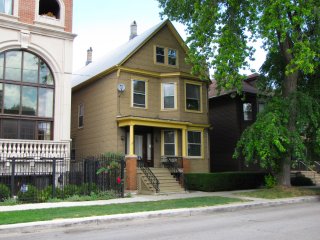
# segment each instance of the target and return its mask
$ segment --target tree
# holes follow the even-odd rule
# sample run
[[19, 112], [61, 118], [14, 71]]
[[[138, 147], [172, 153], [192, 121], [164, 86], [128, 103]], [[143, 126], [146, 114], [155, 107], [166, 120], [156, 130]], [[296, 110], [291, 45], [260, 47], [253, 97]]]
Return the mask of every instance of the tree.
[[[306, 138], [306, 130], [315, 128], [316, 146], [320, 143], [319, 122], [315, 121], [311, 123], [304, 118], [302, 124], [298, 123], [301, 118], [300, 106], [305, 106], [304, 103], [312, 103], [313, 109], [318, 111], [317, 103], [308, 90], [305, 94], [297, 93], [299, 89], [303, 89], [303, 85], [310, 90], [310, 82], [319, 82], [319, 79], [312, 77], [319, 68], [320, 50], [320, 0], [276, 0], [270, 1], [258, 0], [159, 0], [160, 6], [163, 10], [161, 14], [184, 24], [188, 34], [187, 43], [189, 47], [188, 60], [193, 66], [193, 73], [203, 75], [207, 72], [202, 62], [206, 61], [208, 67], [214, 70], [214, 79], [217, 80], [218, 90], [236, 88], [240, 94], [244, 77], [239, 72], [244, 69], [250, 69], [249, 61], [254, 60], [252, 56], [255, 50], [252, 44], [258, 40], [262, 40], [262, 46], [268, 55], [264, 65], [265, 85], [277, 89], [276, 93], [279, 97], [275, 96], [262, 117], [258, 118], [257, 125], [252, 127], [251, 134], [247, 133], [245, 137], [251, 136], [252, 145], [239, 144], [237, 154], [244, 153], [247, 160], [258, 158], [262, 161], [262, 166], [277, 167], [279, 171], [279, 180], [282, 185], [290, 186], [291, 158], [302, 155], [305, 144], [301, 139]], [[266, 137], [270, 134], [278, 133], [271, 141], [258, 145], [259, 141], [254, 133], [258, 132]], [[318, 116], [316, 111], [312, 117]], [[270, 153], [267, 158], [266, 152]], [[269, 120], [273, 123], [271, 127]]]

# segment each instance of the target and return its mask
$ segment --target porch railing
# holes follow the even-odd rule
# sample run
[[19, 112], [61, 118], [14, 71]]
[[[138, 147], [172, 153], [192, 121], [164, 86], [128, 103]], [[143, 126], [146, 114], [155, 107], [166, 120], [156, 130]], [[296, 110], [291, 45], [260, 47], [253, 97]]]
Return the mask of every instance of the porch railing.
[[152, 171], [151, 171], [149, 167], [145, 166], [145, 165], [141, 158], [138, 158], [137, 164], [138, 166], [151, 184], [156, 191], [156, 193], [158, 193], [160, 192], [159, 181]]
[[186, 185], [184, 184], [183, 165], [183, 158], [178, 156], [163, 156], [162, 159], [162, 165], [170, 171], [171, 175], [173, 175], [176, 179], [182, 185]]

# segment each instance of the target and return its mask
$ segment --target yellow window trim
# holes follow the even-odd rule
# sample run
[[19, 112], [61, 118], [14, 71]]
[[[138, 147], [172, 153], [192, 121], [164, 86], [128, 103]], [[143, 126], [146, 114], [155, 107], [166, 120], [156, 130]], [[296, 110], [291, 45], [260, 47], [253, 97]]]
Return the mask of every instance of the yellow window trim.
[[167, 131], [174, 131], [174, 139], [175, 149], [175, 153], [174, 155], [176, 156], [178, 152], [178, 143], [177, 130], [175, 129], [165, 129], [161, 130], [161, 156], [162, 156], [166, 155], [164, 153], [164, 132]]
[[[148, 109], [148, 80], [146, 79], [137, 78], [133, 78], [132, 80], [131, 78], [131, 107], [137, 109]], [[133, 95], [134, 97], [133, 88], [133, 81], [141, 81], [145, 82], [145, 107], [140, 107], [134, 106]]]
[[[203, 103], [202, 98], [203, 100], [202, 93], [202, 83], [186, 80], [185, 79], [184, 86], [184, 98], [185, 112], [198, 113], [203, 113]], [[187, 84], [196, 85], [198, 85], [200, 88], [200, 110], [191, 110], [187, 109], [186, 102], [187, 98], [186, 93], [186, 86]]]
[[[177, 110], [177, 83], [175, 82], [162, 82], [161, 85], [161, 111], [173, 111]], [[163, 88], [164, 84], [173, 84], [174, 88], [174, 108], [164, 108], [164, 93]]]
[[[187, 134], [186, 132], [187, 136], [189, 131], [190, 132], [200, 132], [201, 136], [201, 156], [189, 156], [188, 150], [187, 153], [186, 152], [188, 158], [193, 159], [204, 159], [204, 129], [202, 128], [194, 128], [192, 127], [187, 129]], [[188, 136], [187, 137], [186, 135], [187, 144], [186, 142], [187, 146], [187, 150], [188, 148], [188, 144], [189, 144], [188, 140]]]
[[[179, 66], [179, 53], [177, 49], [169, 47], [165, 47], [160, 45], [154, 45], [154, 55], [153, 53], [154, 59], [154, 64], [162, 66], [170, 67], [174, 68], [178, 68]], [[164, 50], [164, 63], [161, 63], [157, 62], [156, 53], [156, 49], [157, 47], [165, 49]], [[169, 58], [169, 57], [168, 53], [169, 49], [177, 51], [176, 52], [176, 64], [174, 65], [169, 64], [168, 60]]]

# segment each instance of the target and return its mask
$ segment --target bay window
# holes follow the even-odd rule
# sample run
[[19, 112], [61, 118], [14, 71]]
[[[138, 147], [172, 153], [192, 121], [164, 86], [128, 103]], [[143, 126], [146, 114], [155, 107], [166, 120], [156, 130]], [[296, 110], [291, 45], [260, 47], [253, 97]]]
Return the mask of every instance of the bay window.
[[197, 111], [201, 111], [201, 85], [196, 84], [186, 83], [185, 88], [186, 94], [185, 92], [186, 102], [186, 110]]
[[140, 80], [132, 80], [132, 105], [133, 107], [146, 108], [146, 81]]
[[162, 109], [166, 110], [171, 109], [176, 109], [176, 87], [175, 83], [163, 83], [162, 86]]

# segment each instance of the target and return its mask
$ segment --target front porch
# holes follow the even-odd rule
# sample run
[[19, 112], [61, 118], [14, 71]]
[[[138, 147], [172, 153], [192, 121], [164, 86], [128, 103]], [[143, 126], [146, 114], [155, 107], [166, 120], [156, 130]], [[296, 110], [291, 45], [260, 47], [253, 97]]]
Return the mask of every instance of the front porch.
[[[118, 126], [123, 129], [126, 134], [125, 140], [126, 140], [125, 148], [127, 168], [126, 169], [126, 184], [127, 190], [141, 190], [141, 185], [152, 185], [156, 192], [163, 190], [165, 185], [159, 181], [155, 173], [161, 172], [161, 169], [166, 169], [173, 175], [182, 174], [190, 171], [190, 160], [197, 159], [205, 163], [204, 131], [209, 125], [201, 124], [194, 124], [190, 122], [185, 122], [170, 120], [135, 117], [118, 117]], [[170, 158], [180, 159], [173, 164], [167, 164]], [[141, 182], [147, 175], [149, 183]], [[160, 189], [156, 189], [156, 182], [159, 182]], [[141, 173], [144, 177], [140, 177]], [[142, 169], [147, 168], [147, 170]]]

